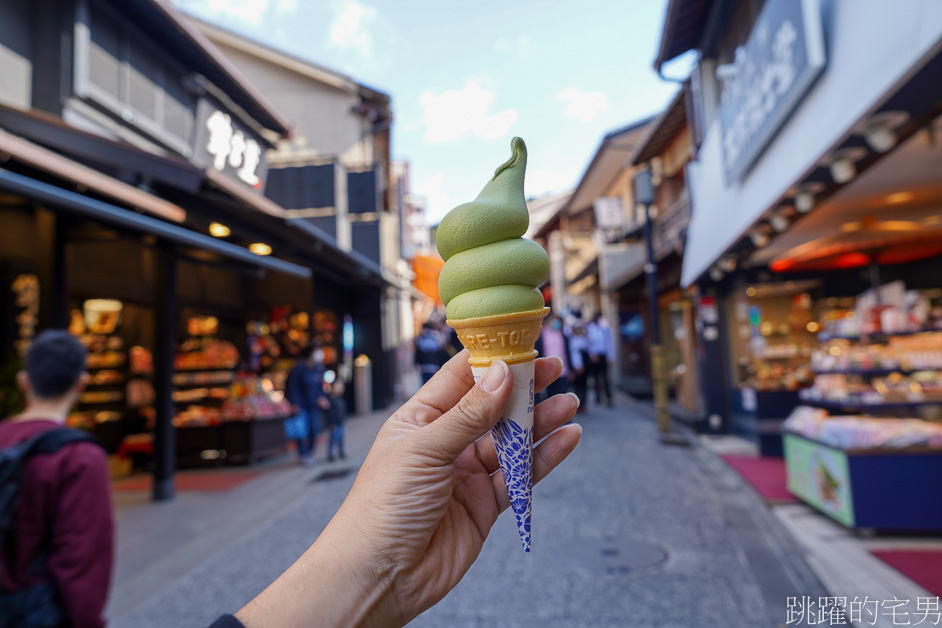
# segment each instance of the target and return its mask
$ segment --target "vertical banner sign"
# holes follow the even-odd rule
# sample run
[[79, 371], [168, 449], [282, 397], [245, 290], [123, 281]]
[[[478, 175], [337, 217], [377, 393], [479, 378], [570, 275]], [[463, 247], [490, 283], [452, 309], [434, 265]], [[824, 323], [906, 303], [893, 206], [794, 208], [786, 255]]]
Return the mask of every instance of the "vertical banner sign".
[[266, 143], [231, 115], [226, 113], [206, 98], [201, 98], [197, 106], [197, 129], [192, 161], [200, 167], [211, 168], [229, 175], [255, 190], [262, 191], [267, 173], [267, 165], [265, 159]]
[[764, 5], [745, 44], [737, 49], [733, 75], [723, 80], [719, 113], [722, 126], [724, 167], [728, 185], [741, 180], [822, 72], [826, 64], [826, 57], [819, 0], [768, 0]]
[[13, 294], [14, 312], [14, 318], [17, 330], [16, 334], [15, 347], [17, 352], [21, 358], [25, 358], [26, 353], [37, 331], [38, 326], [40, 289], [38, 278], [33, 274], [28, 273], [18, 275], [12, 282], [11, 289]]

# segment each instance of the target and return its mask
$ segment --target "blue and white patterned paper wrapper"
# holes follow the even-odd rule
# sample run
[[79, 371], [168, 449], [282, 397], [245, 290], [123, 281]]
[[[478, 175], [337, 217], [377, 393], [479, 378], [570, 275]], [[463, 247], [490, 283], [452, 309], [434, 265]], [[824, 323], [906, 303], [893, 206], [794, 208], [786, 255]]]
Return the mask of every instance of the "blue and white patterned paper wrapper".
[[[513, 378], [513, 389], [508, 403], [501, 419], [491, 432], [494, 442], [502, 474], [507, 487], [511, 505], [525, 553], [531, 549], [531, 510], [533, 463], [534, 399], [534, 359], [522, 363], [509, 365]], [[486, 372], [487, 367], [472, 367], [475, 382]]]

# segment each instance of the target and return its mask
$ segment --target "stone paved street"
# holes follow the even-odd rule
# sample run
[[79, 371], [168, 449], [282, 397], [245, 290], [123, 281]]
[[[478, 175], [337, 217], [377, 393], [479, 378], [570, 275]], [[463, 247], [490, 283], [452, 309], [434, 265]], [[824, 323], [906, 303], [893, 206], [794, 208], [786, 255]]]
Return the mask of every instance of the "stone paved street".
[[[534, 491], [534, 553], [524, 555], [512, 519], [505, 515], [497, 523], [482, 554], [460, 585], [441, 603], [414, 621], [412, 627], [530, 627], [548, 628], [650, 626], [772, 626], [785, 621], [785, 595], [819, 594], [800, 566], [789, 562], [794, 549], [743, 487], [703, 449], [660, 445], [652, 422], [638, 408], [623, 401], [614, 409], [591, 409], [577, 418], [584, 428], [583, 441], [570, 459]], [[298, 487], [269, 517], [253, 521], [227, 544], [213, 541], [214, 530], [205, 530], [206, 542], [219, 545], [216, 551], [184, 574], [115, 618], [116, 627], [202, 626], [222, 611], [234, 611], [289, 565], [317, 536], [352, 484], [353, 475], [310, 483], [308, 472], [290, 470], [282, 484]], [[656, 560], [659, 550], [666, 554], [666, 561], [632, 570], [629, 542], [637, 542]], [[357, 450], [362, 456], [382, 417], [359, 421]]]

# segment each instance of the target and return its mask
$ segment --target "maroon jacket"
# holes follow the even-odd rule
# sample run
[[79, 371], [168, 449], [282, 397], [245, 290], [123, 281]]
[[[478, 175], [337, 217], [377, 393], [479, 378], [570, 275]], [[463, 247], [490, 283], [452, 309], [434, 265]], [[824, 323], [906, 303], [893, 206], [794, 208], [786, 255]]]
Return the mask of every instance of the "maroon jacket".
[[[4, 589], [15, 590], [49, 579], [57, 586], [65, 613], [75, 628], [99, 628], [105, 625], [103, 614], [111, 576], [113, 556], [113, 517], [106, 454], [95, 444], [80, 442], [67, 445], [54, 454], [38, 454], [28, 459], [24, 467], [14, 525], [13, 542], [0, 553]], [[18, 422], [0, 421], [0, 448], [14, 445], [42, 432], [62, 426], [54, 421], [37, 419]], [[32, 581], [27, 576], [33, 560], [42, 547], [47, 547], [46, 573]]]

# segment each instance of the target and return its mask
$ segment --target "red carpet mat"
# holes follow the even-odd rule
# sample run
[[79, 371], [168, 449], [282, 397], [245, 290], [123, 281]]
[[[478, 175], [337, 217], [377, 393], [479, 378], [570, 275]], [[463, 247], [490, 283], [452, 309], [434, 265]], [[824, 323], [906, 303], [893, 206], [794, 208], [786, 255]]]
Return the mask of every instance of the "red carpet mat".
[[870, 552], [889, 565], [926, 589], [934, 595], [942, 596], [942, 551], [888, 550], [874, 550]]
[[[258, 472], [228, 472], [224, 473], [210, 473], [190, 474], [178, 473], [175, 478], [175, 485], [177, 491], [229, 491], [252, 479], [257, 476]], [[115, 481], [112, 485], [112, 491], [151, 491], [153, 483], [152, 476], [141, 476], [124, 480]]]
[[798, 502], [797, 498], [787, 490], [787, 479], [784, 459], [779, 458], [739, 456], [735, 455], [724, 455], [721, 457], [767, 501], [791, 503]]

